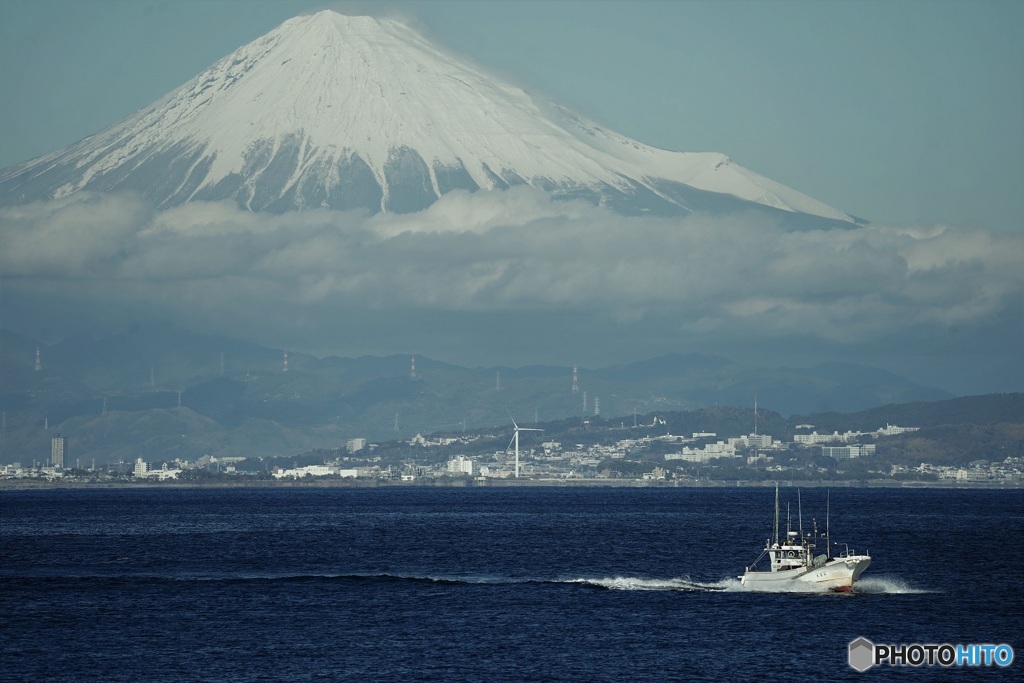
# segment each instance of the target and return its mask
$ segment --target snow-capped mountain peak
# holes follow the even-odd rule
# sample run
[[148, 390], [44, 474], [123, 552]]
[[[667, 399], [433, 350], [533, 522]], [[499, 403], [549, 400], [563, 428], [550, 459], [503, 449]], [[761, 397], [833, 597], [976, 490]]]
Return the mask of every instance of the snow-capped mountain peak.
[[137, 189], [161, 207], [192, 200], [232, 198], [250, 210], [284, 210], [318, 207], [395, 211], [420, 210], [451, 189], [492, 190], [525, 183], [560, 195], [587, 197], [630, 211], [687, 211], [721, 203], [715, 196], [843, 221], [850, 216], [741, 167], [720, 154], [671, 152], [650, 147], [608, 130], [451, 57], [399, 21], [325, 11], [293, 18], [229, 55], [175, 91], [110, 128], [58, 152], [0, 172], [0, 204], [66, 195], [79, 190]]

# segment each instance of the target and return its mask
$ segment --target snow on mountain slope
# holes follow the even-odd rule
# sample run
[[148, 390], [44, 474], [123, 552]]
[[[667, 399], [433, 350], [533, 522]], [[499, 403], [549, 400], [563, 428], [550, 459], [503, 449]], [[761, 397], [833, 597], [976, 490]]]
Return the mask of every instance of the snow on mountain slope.
[[670, 152], [649, 147], [600, 127], [446, 55], [403, 24], [387, 19], [346, 16], [326, 10], [292, 19], [226, 57], [178, 89], [120, 123], [74, 145], [0, 173], [0, 204], [61, 196], [80, 190], [137, 189], [158, 205], [169, 206], [195, 199], [233, 199], [249, 209], [280, 211], [307, 207], [362, 208], [371, 211], [414, 211], [425, 207], [447, 191], [503, 188], [524, 183], [562, 195], [587, 197], [623, 206], [639, 196], [649, 206], [686, 211], [702, 208], [704, 190], [775, 208], [843, 221], [853, 220], [845, 214], [739, 166], [720, 154]]
[[682, 183], [702, 190], [726, 194], [779, 209], [816, 215], [842, 221], [852, 221], [852, 217], [828, 205], [736, 164], [723, 153], [692, 153], [674, 152], [652, 147], [605, 129], [555, 105], [549, 105], [553, 114], [565, 122], [566, 128], [588, 137], [590, 145], [617, 159], [621, 165], [630, 164], [638, 176], [658, 177]]

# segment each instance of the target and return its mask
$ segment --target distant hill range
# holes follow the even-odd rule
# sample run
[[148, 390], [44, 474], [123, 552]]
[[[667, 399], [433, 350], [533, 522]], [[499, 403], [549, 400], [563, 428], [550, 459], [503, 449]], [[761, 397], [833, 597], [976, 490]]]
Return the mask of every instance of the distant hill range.
[[[601, 369], [577, 368], [575, 392], [572, 367], [552, 366], [465, 368], [418, 356], [319, 358], [243, 342], [204, 336], [170, 327], [136, 329], [103, 339], [75, 338], [50, 346], [10, 332], [0, 332], [0, 374], [4, 379], [0, 405], [4, 415], [1, 463], [43, 461], [49, 457], [49, 440], [59, 432], [69, 439], [70, 456], [86, 463], [125, 459], [195, 458], [204, 455], [286, 455], [314, 448], [337, 448], [353, 437], [382, 440], [505, 424], [511, 415], [520, 422], [549, 421], [582, 416], [628, 416], [720, 406], [741, 406], [752, 411], [756, 391], [762, 411], [785, 415], [823, 414], [815, 424], [839, 428], [878, 427], [886, 404], [907, 404], [905, 422], [923, 423], [913, 403], [946, 400], [951, 395], [875, 368], [837, 364], [803, 368], [768, 368], [745, 365], [718, 356], [677, 354]], [[839, 414], [865, 410], [852, 422]]]

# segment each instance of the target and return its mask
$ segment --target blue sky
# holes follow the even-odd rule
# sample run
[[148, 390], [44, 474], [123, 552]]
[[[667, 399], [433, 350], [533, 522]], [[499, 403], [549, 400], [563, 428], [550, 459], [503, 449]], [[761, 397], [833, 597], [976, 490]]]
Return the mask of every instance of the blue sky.
[[714, 151], [728, 154], [738, 163], [850, 213], [887, 225], [949, 224], [1020, 233], [1024, 225], [1024, 3], [1000, 0], [875, 2], [745, 1], [578, 2], [425, 0], [413, 2], [311, 2], [292, 0], [4, 0], [0, 5], [0, 168], [62, 147], [114, 123], [181, 84], [213, 62], [296, 14], [325, 7], [356, 13], [400, 14], [436, 41], [528, 89], [545, 94], [622, 133], [648, 144], [679, 151]]

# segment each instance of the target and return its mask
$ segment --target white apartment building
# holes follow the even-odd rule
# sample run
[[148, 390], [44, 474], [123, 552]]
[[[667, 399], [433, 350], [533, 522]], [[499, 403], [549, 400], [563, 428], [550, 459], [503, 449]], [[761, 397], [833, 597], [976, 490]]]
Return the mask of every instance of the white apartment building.
[[447, 462], [447, 472], [450, 474], [455, 474], [459, 475], [463, 474], [472, 476], [474, 471], [474, 462], [469, 458], [462, 455], [458, 455]]
[[837, 431], [830, 434], [820, 434], [815, 431], [809, 434], [798, 434], [794, 435], [793, 442], [806, 445], [813, 445], [821, 443], [838, 442], [852, 442], [864, 434], [864, 433], [848, 431], [841, 435]]
[[769, 435], [750, 434], [745, 436], [737, 437], [731, 437], [727, 440], [727, 444], [737, 447], [756, 448], [771, 448], [774, 442], [773, 437]]
[[308, 476], [318, 477], [329, 476], [351, 477], [354, 478], [358, 476], [358, 470], [354, 469], [348, 469], [344, 470], [340, 469], [335, 465], [325, 465], [311, 465], [288, 469], [275, 468], [271, 475], [277, 479], [281, 479], [287, 477], [294, 477], [298, 479]]
[[133, 472], [134, 476], [139, 479], [152, 478], [161, 481], [178, 478], [182, 470], [177, 468], [171, 469], [165, 462], [160, 469], [153, 469], [140, 457], [136, 460]]
[[876, 447], [875, 444], [865, 444], [863, 445], [855, 445], [836, 447], [822, 446], [822, 455], [839, 460], [855, 459], [861, 457], [874, 455]]
[[920, 429], [916, 427], [902, 427], [887, 424], [885, 428], [879, 429], [876, 433], [880, 436], [890, 436], [910, 432], [914, 432]]
[[673, 460], [681, 460], [685, 462], [702, 463], [706, 463], [715, 458], [729, 458], [736, 457], [736, 451], [735, 444], [720, 441], [714, 444], [708, 444], [700, 449], [695, 449], [688, 447], [683, 447], [680, 452], [672, 454], [667, 454], [664, 456], [666, 461]]
[[[836, 431], [831, 434], [820, 434], [814, 431], [809, 434], [794, 434], [793, 442], [808, 445], [813, 445], [821, 443], [836, 442], [852, 443], [867, 433], [856, 431], [848, 431], [842, 434]], [[918, 431], [918, 427], [901, 427], [887, 424], [884, 428], [868, 433], [874, 436], [889, 436]]]

